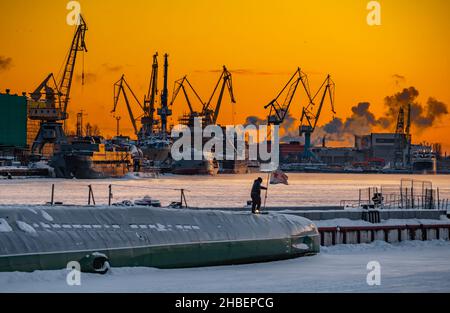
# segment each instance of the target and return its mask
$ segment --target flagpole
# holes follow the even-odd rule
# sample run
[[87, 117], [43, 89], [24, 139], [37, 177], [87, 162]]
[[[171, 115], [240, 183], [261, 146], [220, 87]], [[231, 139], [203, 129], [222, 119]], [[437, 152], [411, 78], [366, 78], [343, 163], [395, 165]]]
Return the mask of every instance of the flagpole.
[[265, 192], [265, 197], [263, 210], [265, 211], [266, 207], [267, 200], [268, 196], [268, 191], [270, 180], [271, 173], [268, 173], [267, 183], [267, 187], [265, 188], [267, 188]]

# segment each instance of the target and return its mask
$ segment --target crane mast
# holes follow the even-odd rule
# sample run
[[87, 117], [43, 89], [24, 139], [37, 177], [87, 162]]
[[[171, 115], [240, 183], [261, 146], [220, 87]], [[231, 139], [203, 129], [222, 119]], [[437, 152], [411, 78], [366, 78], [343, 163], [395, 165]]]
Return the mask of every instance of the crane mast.
[[[331, 106], [332, 113], [336, 114], [334, 106], [335, 88], [335, 84], [332, 79], [329, 74], [317, 92], [310, 100], [309, 104], [303, 108], [302, 113], [300, 121], [300, 136], [305, 135], [305, 142], [304, 151], [302, 155], [303, 159], [311, 161], [312, 160], [320, 162], [319, 158], [315, 155], [311, 149], [312, 148], [311, 139], [312, 134], [315, 130], [321, 115], [324, 104], [328, 96]], [[315, 99], [319, 96], [322, 91], [320, 102], [316, 109]]]
[[156, 100], [158, 93], [158, 71], [159, 67], [157, 58], [159, 57], [157, 52], [153, 57], [152, 74], [151, 72], [150, 84], [149, 88], [148, 93], [145, 97], [144, 102], [144, 116], [142, 119], [143, 129], [145, 136], [149, 136], [153, 134], [155, 122], [154, 116], [155, 110]]
[[164, 85], [163, 90], [161, 96], [161, 107], [158, 111], [158, 115], [160, 116], [161, 120], [161, 132], [164, 140], [165, 139], [167, 138], [167, 118], [172, 115], [172, 111], [169, 109], [168, 104], [168, 69], [169, 65], [168, 60], [168, 54], [165, 54], [164, 59], [165, 59], [164, 64]]
[[[276, 98], [269, 103], [265, 108], [266, 109], [270, 108], [268, 119], [268, 125], [281, 125], [284, 121], [288, 113], [293, 99], [300, 83], [301, 82], [304, 89], [309, 99], [311, 100], [311, 96], [308, 79], [306, 74], [302, 72], [299, 67], [297, 70], [279, 93]], [[286, 95], [282, 103], [280, 100], [285, 92]]]
[[181, 90], [182, 91], [189, 108], [191, 114], [199, 114], [195, 110], [190, 99], [185, 85], [187, 84], [188, 88], [192, 91], [194, 95], [197, 100], [202, 106], [203, 108], [204, 103], [203, 101], [194, 88], [188, 79], [187, 76], [186, 76], [181, 79], [175, 82], [175, 86], [173, 95], [171, 103], [171, 107], [173, 105], [179, 94]]
[[115, 113], [120, 99], [120, 96], [123, 95], [127, 108], [130, 119], [131, 120], [134, 132], [140, 138], [140, 132], [137, 125], [137, 118], [135, 118], [131, 107], [127, 91], [131, 93], [131, 94], [134, 99], [143, 110], [145, 108], [141, 104], [133, 91], [127, 82], [124, 75], [122, 75], [121, 79], [115, 83], [114, 88], [114, 107], [111, 113]]
[[[222, 103], [225, 90], [227, 88], [233, 105], [236, 101], [234, 95], [233, 87], [232, 82], [232, 75], [224, 65], [223, 67], [223, 71], [220, 77], [208, 102], [204, 104], [202, 112], [203, 116], [207, 125], [215, 125], [217, 121], [220, 112], [221, 104]], [[215, 95], [220, 86], [220, 89], [218, 99], [214, 109], [211, 105]]]
[[[57, 84], [55, 79], [53, 73], [49, 74], [45, 80], [30, 94], [28, 117], [32, 120], [37, 120], [41, 121], [40, 129], [34, 142], [31, 149], [32, 154], [38, 153], [41, 154], [44, 146], [48, 143], [59, 145], [66, 143], [67, 141], [61, 122], [68, 119], [68, 115], [67, 111], [69, 102], [75, 66], [78, 52], [87, 52], [85, 37], [88, 27], [83, 17], [79, 14], [79, 21], [71, 45], [60, 82]], [[84, 72], [81, 79], [84, 83]], [[45, 95], [45, 100], [41, 98]]]

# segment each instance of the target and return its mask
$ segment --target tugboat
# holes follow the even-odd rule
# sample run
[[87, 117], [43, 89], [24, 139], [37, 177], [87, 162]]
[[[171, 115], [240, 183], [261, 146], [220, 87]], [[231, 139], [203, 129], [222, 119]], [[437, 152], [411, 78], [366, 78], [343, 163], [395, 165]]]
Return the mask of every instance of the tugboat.
[[58, 178], [97, 179], [106, 178], [120, 178], [126, 175], [132, 165], [132, 157], [130, 152], [123, 149], [120, 151], [107, 149], [105, 144], [101, 142], [100, 137], [85, 137], [75, 139], [72, 143], [61, 145], [60, 151], [54, 154], [50, 162], [50, 166], [54, 168], [55, 176]]

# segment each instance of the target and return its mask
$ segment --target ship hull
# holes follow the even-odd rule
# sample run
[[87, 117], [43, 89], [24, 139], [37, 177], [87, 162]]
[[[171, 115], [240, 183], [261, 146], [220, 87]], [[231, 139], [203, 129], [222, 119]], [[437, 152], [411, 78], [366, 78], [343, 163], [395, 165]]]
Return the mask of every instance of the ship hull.
[[417, 173], [423, 173], [423, 172], [427, 173], [431, 173], [436, 172], [436, 162], [433, 160], [422, 160], [418, 161], [414, 161], [413, 164], [413, 171]]
[[[6, 244], [0, 247], [0, 271], [19, 271], [54, 270], [66, 268], [68, 263], [73, 261], [80, 262], [83, 272], [96, 272], [107, 261], [111, 267], [138, 267], [179, 268], [263, 262], [286, 259], [315, 254], [320, 251], [320, 235], [311, 221], [300, 217], [277, 214], [259, 215], [244, 213], [198, 210], [179, 210], [137, 207], [133, 208], [96, 209], [86, 208], [63, 208], [45, 209], [45, 215], [38, 209], [6, 209], [1, 211], [0, 218], [6, 218], [10, 232], [0, 232], [0, 240]], [[23, 223], [27, 223], [35, 231], [24, 231], [16, 226], [18, 218]], [[140, 225], [134, 225], [138, 220]], [[47, 219], [50, 215], [52, 222]]]
[[178, 175], [211, 175], [213, 176], [218, 174], [219, 170], [218, 166], [214, 162], [210, 161], [183, 160], [179, 161], [173, 163], [172, 168], [172, 173]]
[[89, 179], [118, 178], [124, 177], [129, 171], [130, 163], [118, 160], [94, 160], [92, 157], [83, 155], [74, 155], [68, 154], [66, 155], [56, 156], [52, 163], [55, 170], [55, 174], [57, 178], [66, 178]]
[[245, 174], [249, 173], [248, 161], [230, 160], [232, 161], [223, 161], [221, 162], [220, 171], [218, 171], [222, 174]]
[[170, 147], [158, 148], [151, 147], [147, 147], [143, 146], [145, 147], [141, 147], [144, 157], [148, 160], [156, 162], [164, 162], [169, 159], [170, 155], [171, 149]]

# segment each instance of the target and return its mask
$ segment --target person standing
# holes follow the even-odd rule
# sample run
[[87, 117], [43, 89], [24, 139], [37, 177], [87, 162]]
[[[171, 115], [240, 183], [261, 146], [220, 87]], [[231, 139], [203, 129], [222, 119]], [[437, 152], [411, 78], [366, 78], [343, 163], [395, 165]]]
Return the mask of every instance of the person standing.
[[261, 190], [267, 190], [267, 188], [263, 186], [262, 187], [263, 180], [260, 176], [257, 180], [255, 180], [251, 191], [252, 205], [252, 213], [257, 215], [260, 211], [261, 207]]

